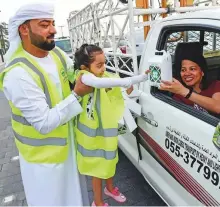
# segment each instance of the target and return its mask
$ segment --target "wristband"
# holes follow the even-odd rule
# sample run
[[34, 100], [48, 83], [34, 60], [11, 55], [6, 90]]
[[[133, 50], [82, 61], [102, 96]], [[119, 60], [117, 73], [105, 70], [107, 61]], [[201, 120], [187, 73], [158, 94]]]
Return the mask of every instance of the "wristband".
[[193, 88], [191, 88], [190, 87], [189, 92], [185, 97], [187, 99], [189, 99], [193, 91]]

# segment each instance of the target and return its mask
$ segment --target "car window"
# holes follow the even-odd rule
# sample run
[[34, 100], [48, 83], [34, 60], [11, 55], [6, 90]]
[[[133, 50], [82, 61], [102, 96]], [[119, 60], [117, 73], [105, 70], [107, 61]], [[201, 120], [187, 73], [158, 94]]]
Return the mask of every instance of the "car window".
[[63, 50], [63, 51], [67, 52], [67, 53], [72, 51], [71, 46], [71, 44], [69, 39], [64, 39], [66, 40], [56, 40], [55, 42], [56, 46]]
[[204, 41], [203, 52], [204, 56], [220, 56], [218, 52], [220, 51], [220, 34], [216, 32], [203, 31], [205, 32], [196, 31], [190, 30], [192, 31], [185, 31], [173, 32], [167, 36], [167, 38], [165, 48], [171, 55], [174, 55], [177, 44], [181, 42], [200, 42], [200, 38], [204, 35]]
[[[173, 62], [176, 49], [178, 43], [191, 42], [196, 42], [201, 44], [203, 49], [202, 51], [207, 63], [208, 69], [207, 75], [207, 79], [211, 82], [220, 80], [220, 31], [212, 29], [212, 30], [205, 28], [198, 28], [194, 27], [194, 28], [187, 27], [187, 29], [180, 28], [163, 31], [161, 33], [160, 40], [158, 40], [157, 50], [166, 50], [171, 54]], [[173, 98], [173, 94], [169, 92], [162, 91], [155, 87], [151, 87], [151, 91], [154, 96], [188, 113], [213, 125], [214, 125], [219, 121], [220, 115], [208, 113], [210, 114], [200, 112], [187, 105], [181, 103], [177, 103]], [[173, 76], [176, 77], [176, 70], [173, 65]]]

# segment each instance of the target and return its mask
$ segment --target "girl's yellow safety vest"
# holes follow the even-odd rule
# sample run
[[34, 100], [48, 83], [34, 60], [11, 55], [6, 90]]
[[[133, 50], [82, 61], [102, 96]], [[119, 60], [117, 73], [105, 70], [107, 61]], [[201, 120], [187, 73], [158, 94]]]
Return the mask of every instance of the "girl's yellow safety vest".
[[[116, 87], [106, 92], [105, 88], [101, 89], [94, 88], [93, 106], [93, 119], [88, 117], [87, 110], [87, 104], [89, 100], [89, 95], [85, 95], [82, 100], [81, 104], [83, 108], [83, 112], [79, 114], [76, 120], [75, 134], [77, 142], [77, 160], [79, 172], [82, 174], [96, 177], [104, 179], [107, 179], [115, 175], [115, 171], [116, 165], [118, 161], [118, 154], [117, 150], [118, 144], [118, 121], [122, 118], [124, 110], [124, 102], [121, 91], [120, 87]], [[104, 77], [114, 77], [111, 74], [106, 72]], [[77, 74], [78, 78], [81, 73], [89, 73], [85, 71], [81, 71]]]
[[[20, 110], [14, 106], [11, 102], [9, 102], [12, 112], [12, 127], [14, 134], [16, 145], [19, 151], [26, 161], [33, 163], [59, 163], [63, 162], [67, 159], [68, 151], [68, 123], [58, 127], [51, 132], [47, 134], [42, 134], [37, 131], [25, 118]], [[14, 68], [19, 66], [26, 70], [32, 77], [37, 84], [44, 92], [46, 96], [46, 100], [48, 104], [51, 109], [57, 105], [62, 99], [55, 85], [45, 71], [31, 56], [24, 52], [24, 51], [21, 45], [13, 56], [11, 62], [7, 66], [7, 67], [0, 75], [0, 89], [3, 90], [3, 83], [6, 73]], [[70, 91], [69, 82], [67, 76], [67, 66], [66, 61], [59, 49], [55, 47], [50, 53], [54, 60], [57, 66], [61, 84], [62, 85], [63, 99], [69, 95]], [[14, 87], [16, 87], [16, 83], [14, 83]]]

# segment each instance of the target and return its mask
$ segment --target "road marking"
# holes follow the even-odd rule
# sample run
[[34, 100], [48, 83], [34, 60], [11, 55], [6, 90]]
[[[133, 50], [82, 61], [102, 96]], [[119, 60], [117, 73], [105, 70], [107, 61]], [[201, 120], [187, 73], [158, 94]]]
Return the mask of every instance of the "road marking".
[[9, 195], [11, 196], [8, 196], [3, 199], [3, 203], [7, 203], [12, 202], [15, 198], [15, 196], [13, 195]]
[[19, 160], [19, 156], [14, 156], [16, 157], [12, 157], [11, 160], [11, 161], [15, 161]]

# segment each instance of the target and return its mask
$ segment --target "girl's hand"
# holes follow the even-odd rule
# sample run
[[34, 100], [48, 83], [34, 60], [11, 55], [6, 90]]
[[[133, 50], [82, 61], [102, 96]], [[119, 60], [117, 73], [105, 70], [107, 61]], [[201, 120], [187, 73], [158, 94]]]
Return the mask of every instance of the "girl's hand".
[[173, 81], [161, 81], [162, 83], [160, 85], [160, 90], [168, 91], [174, 93], [174, 94], [178, 94], [184, 97], [189, 93], [189, 89], [185, 88], [179, 81], [174, 78], [173, 77]]
[[130, 95], [134, 89], [132, 85], [131, 87], [126, 90], [127, 94]]
[[151, 73], [150, 72], [150, 70], [148, 68], [145, 72], [145, 74]]

